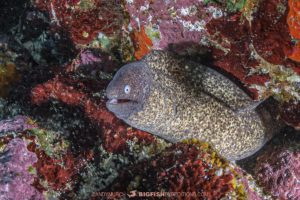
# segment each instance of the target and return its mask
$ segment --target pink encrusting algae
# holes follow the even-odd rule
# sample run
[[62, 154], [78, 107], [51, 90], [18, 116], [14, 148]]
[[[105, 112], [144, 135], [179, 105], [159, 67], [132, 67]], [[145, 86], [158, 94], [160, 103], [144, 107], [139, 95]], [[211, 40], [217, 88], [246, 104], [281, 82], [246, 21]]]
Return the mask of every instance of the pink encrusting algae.
[[300, 197], [300, 149], [298, 143], [288, 143], [284, 145], [272, 147], [269, 147], [267, 151], [262, 155], [257, 158], [257, 162], [255, 168], [255, 175], [257, 178], [260, 185], [264, 187], [265, 191], [271, 194], [274, 198], [282, 200], [299, 199]]
[[6, 146], [3, 152], [0, 152], [0, 178], [1, 176], [0, 185], [0, 199], [6, 200], [13, 199], [19, 200], [24, 199], [29, 199], [40, 200], [44, 199], [43, 194], [33, 187], [32, 185], [34, 181], [35, 175], [30, 174], [30, 167], [37, 162], [37, 158], [36, 154], [31, 152], [27, 150], [27, 145], [22, 139], [16, 138], [10, 141]]
[[[173, 144], [143, 131], [130, 127], [106, 109], [105, 89], [119, 67], [131, 61], [141, 59], [153, 50], [175, 51], [179, 57], [195, 60], [216, 69], [242, 86], [253, 98], [263, 100], [273, 96], [279, 103], [279, 117], [287, 124], [300, 130], [300, 16], [300, 3], [296, 0], [228, 0], [224, 1], [214, 0], [166, 0], [160, 1], [144, 0], [20, 0], [20, 5], [16, 1], [3, 0], [3, 14], [8, 16], [0, 22], [14, 22], [8, 26], [1, 26], [4, 33], [0, 35], [0, 199], [9, 200], [57, 198], [68, 199], [91, 199], [93, 193], [103, 191], [108, 192], [123, 191], [125, 195], [133, 191], [189, 192], [194, 196], [189, 199], [219, 199], [223, 198], [259, 200], [264, 199], [300, 199], [299, 148], [296, 142], [270, 148], [257, 159], [254, 176], [266, 192], [274, 197], [266, 196], [250, 175], [238, 166], [223, 159], [205, 143], [193, 140], [180, 142]], [[22, 7], [22, 12], [12, 13], [17, 6]]]

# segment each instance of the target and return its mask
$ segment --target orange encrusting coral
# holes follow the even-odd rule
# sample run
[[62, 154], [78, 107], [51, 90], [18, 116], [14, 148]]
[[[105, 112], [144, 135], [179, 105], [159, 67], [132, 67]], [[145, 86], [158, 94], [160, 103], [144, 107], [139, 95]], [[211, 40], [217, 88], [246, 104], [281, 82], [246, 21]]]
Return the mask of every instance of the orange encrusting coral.
[[300, 39], [300, 1], [298, 0], [289, 0], [289, 11], [288, 15], [287, 22], [289, 26], [291, 36], [295, 38], [296, 39]]
[[[287, 19], [288, 27], [289, 25], [290, 34], [293, 38], [299, 40], [300, 38], [300, 1], [298, 0], [289, 0], [289, 11]], [[293, 50], [291, 54], [287, 56], [291, 59], [295, 61], [300, 62], [300, 42], [298, 41], [293, 48]]]
[[144, 27], [141, 27], [140, 31], [138, 31], [136, 30], [131, 33], [130, 36], [134, 44], [135, 53], [134, 54], [135, 58], [139, 60], [140, 59], [150, 51], [153, 44], [151, 40], [147, 35]]
[[297, 43], [293, 48], [292, 52], [288, 57], [293, 60], [299, 62], [300, 62], [300, 42], [297, 42]]

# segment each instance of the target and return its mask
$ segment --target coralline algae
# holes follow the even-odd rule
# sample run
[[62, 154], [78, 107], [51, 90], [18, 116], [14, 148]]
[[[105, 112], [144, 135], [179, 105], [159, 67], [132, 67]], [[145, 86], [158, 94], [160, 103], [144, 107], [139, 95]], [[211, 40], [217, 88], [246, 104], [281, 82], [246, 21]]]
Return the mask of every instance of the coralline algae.
[[280, 145], [273, 147], [269, 147], [267, 151], [262, 155], [257, 158], [257, 162], [255, 168], [255, 175], [258, 179], [258, 183], [263, 187], [265, 191], [271, 194], [275, 198], [283, 200], [288, 200], [292, 199], [295, 200], [300, 198], [300, 145], [294, 142], [290, 142], [280, 146]]
[[37, 127], [36, 126], [32, 120], [28, 117], [24, 116], [15, 116], [14, 118], [10, 119], [8, 119], [0, 121], [0, 136], [5, 133], [9, 133], [12, 132], [17, 133], [22, 132], [26, 130], [31, 129], [35, 127]]
[[[295, 79], [289, 78], [292, 76], [299, 77], [299, 64], [286, 58], [292, 48], [290, 43], [291, 39], [286, 21], [288, 10], [284, 1], [277, 0], [260, 2], [257, 6], [256, 11], [252, 15], [253, 19], [249, 22], [243, 21], [244, 17], [241, 13], [237, 13], [232, 16], [230, 21], [225, 17], [208, 22], [207, 28], [213, 40], [218, 41], [216, 46], [212, 49], [214, 64], [230, 73], [236, 77], [248, 87], [257, 96], [261, 98], [272, 95], [278, 96], [280, 100], [285, 101], [287, 97], [280, 94], [288, 94], [297, 99], [298, 88], [294, 86]], [[292, 73], [285, 73], [290, 70]], [[289, 82], [287, 85], [285, 82]]]
[[[296, 50], [295, 41], [297, 44], [297, 34], [292, 30], [297, 29], [297, 14], [293, 11], [297, 10], [297, 4], [293, 1], [289, 1], [289, 7], [287, 1], [275, 0], [270, 1], [253, 1], [253, 6], [245, 6], [241, 11], [218, 19], [214, 19], [209, 22], [206, 27], [211, 39], [212, 50], [213, 64], [231, 74], [243, 83], [252, 94], [254, 98], [266, 99], [270, 96], [274, 96], [278, 101], [283, 102], [281, 106], [281, 117], [289, 124], [298, 128], [300, 122], [296, 113], [297, 103], [300, 99], [299, 97], [300, 64], [293, 59], [289, 58], [291, 54], [295, 55]], [[252, 20], [244, 21], [245, 17], [243, 11], [247, 8], [252, 8], [251, 17], [246, 18]]]
[[291, 101], [289, 102], [283, 103], [280, 109], [280, 115], [283, 120], [289, 125], [293, 127], [298, 130], [300, 130], [300, 103], [295, 102]]
[[[115, 168], [111, 170], [111, 173], [105, 171], [106, 169], [101, 168], [101, 173], [96, 173], [98, 167], [95, 163], [88, 165], [87, 172], [78, 176], [83, 176], [85, 180], [80, 187], [80, 197], [86, 197], [93, 194], [93, 192], [98, 192], [97, 188], [109, 191], [114, 191], [105, 184], [112, 182], [115, 178], [117, 182], [127, 180], [127, 178], [122, 179], [123, 175], [128, 176], [128, 169], [124, 167], [120, 169], [121, 163], [125, 163], [129, 164], [133, 162], [137, 165], [136, 160], [132, 161], [130, 156], [134, 155], [132, 148], [135, 149], [137, 146], [132, 146], [131, 141], [135, 141], [139, 147], [138, 149], [144, 149], [150, 144], [155, 144], [156, 140], [147, 133], [133, 129], [129, 129], [126, 125], [105, 109], [103, 96], [99, 94], [94, 96], [88, 95], [94, 92], [98, 92], [104, 89], [108, 82], [110, 76], [100, 76], [105, 79], [100, 81], [94, 76], [98, 70], [103, 69], [101, 63], [107, 59], [98, 58], [96, 54], [90, 55], [90, 51], [85, 52], [70, 64], [65, 67], [66, 71], [45, 83], [37, 85], [32, 91], [32, 102], [40, 105], [53, 99], [58, 100], [72, 106], [80, 107], [84, 108], [86, 115], [90, 120], [92, 124], [97, 125], [97, 128], [102, 130], [102, 151], [107, 150], [112, 158], [117, 154], [126, 156], [114, 158], [119, 160], [112, 161], [109, 159], [110, 166]], [[251, 199], [260, 199], [259, 195], [256, 194], [256, 190], [243, 188], [252, 187], [254, 181], [252, 180], [242, 187], [238, 187], [235, 191], [235, 195], [245, 195], [245, 190], [247, 195], [251, 196]], [[95, 182], [95, 176], [101, 179], [103, 173], [110, 177], [105, 182], [100, 188]], [[143, 162], [150, 162], [151, 158], [147, 157], [148, 153], [155, 154], [158, 148], [153, 148], [139, 154], [148, 159]], [[141, 171], [140, 176], [144, 176], [145, 168], [139, 165], [132, 171], [136, 172]], [[89, 71], [90, 66], [93, 73], [85, 77], [81, 70]], [[129, 188], [132, 188], [140, 178], [134, 178]], [[167, 155], [162, 154], [160, 160], [164, 162]], [[215, 169], [216, 174], [221, 174], [224, 170]], [[162, 179], [168, 183], [169, 177], [173, 174], [167, 174], [166, 180]], [[214, 192], [207, 187], [207, 195]], [[181, 181], [173, 177], [171, 182]], [[236, 187], [234, 181], [228, 185]], [[179, 173], [186, 173], [178, 167]], [[148, 182], [155, 186], [156, 181]], [[191, 167], [189, 162], [183, 166]], [[168, 185], [171, 192], [172, 184]], [[49, 181], [54, 182], [53, 176]], [[246, 178], [249, 175], [242, 173]], [[192, 169], [199, 169], [196, 167], [192, 166]], [[117, 168], [120, 172], [119, 174], [116, 172]], [[44, 169], [43, 173], [49, 171]], [[172, 151], [176, 151], [175, 146]], [[196, 161], [195, 165], [200, 162]], [[169, 165], [175, 164], [170, 162]], [[155, 165], [157, 169], [159, 165]], [[128, 181], [133, 179], [128, 178]], [[226, 193], [227, 189], [223, 191]], [[115, 64], [110, 66], [116, 66]]]
[[89, 118], [94, 125], [99, 125], [102, 131], [102, 135], [105, 149], [109, 151], [114, 153], [126, 151], [128, 147], [127, 141], [136, 138], [145, 144], [149, 144], [155, 140], [154, 137], [145, 132], [138, 130], [130, 128], [106, 109], [104, 100], [96, 103], [92, 101], [94, 100], [88, 98], [87, 94], [79, 91], [75, 91], [72, 87], [65, 86], [62, 82], [54, 80], [55, 81], [48, 82], [38, 87], [33, 90], [33, 99], [32, 99], [34, 103], [41, 103], [49, 101], [49, 97], [54, 98], [67, 104], [73, 106], [79, 106], [84, 108], [86, 116]]
[[[249, 0], [236, 2], [230, 1], [223, 2], [209, 1], [202, 2], [198, 1], [193, 2], [181, 1], [175, 3], [168, 1], [160, 1], [156, 2], [144, 1], [126, 1], [126, 8], [130, 17], [130, 27], [133, 33], [139, 33], [144, 36], [142, 41], [138, 40], [132, 40], [140, 48], [135, 48], [135, 56], [138, 60], [152, 49], [164, 49], [179, 45], [175, 50], [186, 51], [186, 48], [195, 48], [195, 44], [200, 44], [211, 49], [213, 58], [212, 61], [215, 66], [220, 68], [231, 74], [242, 82], [252, 94], [254, 98], [264, 99], [270, 96], [275, 96], [280, 102], [299, 101], [299, 87], [297, 87], [299, 80], [299, 64], [291, 58], [296, 56], [298, 51], [297, 49], [299, 42], [297, 42], [298, 18], [297, 14], [298, 4], [292, 0], [288, 3], [280, 0], [264, 1]], [[294, 124], [285, 116], [285, 121], [290, 124]], [[146, 34], [141, 34], [144, 30]], [[287, 110], [287, 107], [282, 108]]]
[[32, 186], [35, 176], [29, 173], [29, 168], [38, 160], [35, 154], [27, 150], [26, 143], [22, 140], [18, 138], [15, 138], [8, 143], [3, 152], [0, 152], [0, 199], [7, 200], [13, 199], [18, 200], [40, 200], [44, 199], [43, 195], [36, 189]]
[[194, 42], [198, 45], [206, 34], [205, 26], [210, 19], [222, 17], [223, 13], [218, 7], [206, 7], [202, 1], [193, 0], [191, 1], [182, 0], [178, 1], [160, 1], [136, 0], [134, 1], [127, 1], [125, 5], [130, 17], [130, 27], [134, 30], [140, 30], [144, 28], [151, 39], [153, 43], [153, 49], [163, 49], [167, 47], [171, 44], [179, 44], [187, 42]]
[[85, 45], [89, 44], [100, 33], [111, 35], [121, 30], [123, 22], [123, 11], [121, 8], [121, 3], [118, 1], [92, 0], [80, 0], [76, 1], [68, 0], [59, 1], [55, 0], [47, 1], [49, 0], [36, 0], [32, 3], [39, 9], [48, 12], [51, 18], [51, 20], [56, 26], [61, 28], [69, 33], [72, 39], [76, 44]]
[[[217, 159], [200, 158], [198, 150], [185, 151], [194, 148], [190, 143], [188, 148], [183, 144], [170, 145], [144, 132], [129, 127], [104, 108], [104, 90], [114, 71], [120, 66], [135, 59], [139, 59], [153, 49], [173, 49], [181, 55], [200, 52], [200, 50], [211, 51], [211, 57], [204, 60], [227, 72], [245, 85], [255, 97], [265, 98], [272, 95], [284, 103], [280, 106], [281, 116], [287, 123], [295, 127], [300, 127], [299, 108], [299, 34], [299, 3], [295, 0], [237, 0], [220, 1], [200, 0], [159, 1], [141, 0], [109, 1], [95, 0], [37, 0], [16, 2], [4, 0], [1, 9], [1, 29], [7, 34], [11, 34], [20, 45], [11, 45], [0, 35], [0, 93], [4, 94], [6, 103], [1, 105], [1, 119], [21, 113], [39, 121], [35, 116], [46, 110], [53, 110], [53, 116], [42, 116], [56, 125], [54, 130], [58, 130], [62, 137], [56, 137], [56, 132], [39, 128], [31, 129], [31, 120], [27, 123], [26, 117], [15, 117], [1, 122], [0, 141], [1, 156], [0, 167], [1, 184], [3, 169], [3, 148], [11, 141], [11, 149], [19, 146], [12, 146], [14, 139], [2, 135], [14, 132], [24, 141], [17, 140], [17, 145], [30, 141], [28, 148], [31, 152], [22, 147], [29, 157], [35, 154], [28, 162], [23, 164], [21, 177], [27, 177], [28, 183], [21, 180], [16, 185], [11, 176], [6, 176], [5, 180], [11, 180], [15, 190], [5, 193], [14, 199], [26, 199], [27, 192], [37, 193], [36, 199], [41, 198], [37, 191], [42, 191], [48, 198], [77, 199], [89, 199], [100, 190], [113, 191], [108, 185], [114, 181], [114, 187], [119, 180], [127, 188], [123, 190], [129, 193], [134, 188], [163, 189], [170, 191], [177, 189], [181, 191], [206, 186], [199, 192], [207, 197], [233, 196], [259, 200], [263, 195], [258, 195], [254, 181], [246, 181], [248, 175], [237, 170], [226, 171]], [[74, 114], [82, 129], [78, 130], [79, 125], [72, 127], [69, 132], [64, 132], [71, 119], [64, 120], [66, 112]], [[279, 184], [271, 187], [263, 183], [273, 191], [278, 185], [280, 193], [286, 195], [285, 191], [286, 187]], [[35, 172], [37, 176], [25, 174], [29, 162], [34, 167], [30, 167], [30, 172]], [[283, 157], [293, 161], [294, 154], [288, 153]], [[296, 168], [290, 167], [289, 172], [296, 173]], [[17, 196], [20, 187], [24, 196]], [[55, 123], [54, 117], [60, 117], [59, 123]], [[207, 175], [213, 179], [207, 180], [202, 175]], [[270, 160], [269, 170], [275, 164]], [[268, 178], [281, 182], [281, 178]], [[33, 105], [28, 101], [31, 94]], [[72, 110], [81, 111], [82, 116]], [[241, 174], [242, 180], [235, 176]], [[0, 184], [1, 191], [6, 189]], [[25, 77], [18, 83], [19, 77]], [[215, 158], [213, 152], [210, 158]], [[84, 49], [88, 47], [97, 49]]]
[[189, 140], [175, 144], [167, 148], [159, 154], [149, 159], [133, 165], [119, 172], [119, 177], [108, 188], [102, 191], [123, 191], [129, 194], [135, 194], [130, 191], [144, 191], [167, 192], [182, 193], [186, 192], [189, 196], [170, 196], [176, 199], [234, 199], [247, 199], [256, 200], [269, 199], [271, 198], [263, 194], [261, 189], [256, 185], [251, 176], [242, 171], [239, 167], [220, 158], [218, 154], [211, 149], [207, 143], [200, 142], [196, 140]]

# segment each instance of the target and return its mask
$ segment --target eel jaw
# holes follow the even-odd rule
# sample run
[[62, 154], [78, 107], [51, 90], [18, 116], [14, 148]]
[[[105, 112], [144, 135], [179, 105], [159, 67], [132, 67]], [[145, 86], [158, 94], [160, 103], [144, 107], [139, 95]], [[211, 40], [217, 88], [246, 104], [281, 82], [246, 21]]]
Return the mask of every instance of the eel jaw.
[[129, 99], [118, 99], [114, 98], [107, 101], [109, 102], [106, 103], [114, 105], [122, 104], [130, 102], [137, 102]]
[[113, 112], [117, 117], [122, 119], [126, 119], [132, 114], [136, 111], [137, 111], [140, 106], [139, 102], [135, 100], [126, 99], [122, 99], [112, 98], [113, 99], [109, 99], [106, 103], [106, 107], [107, 107], [109, 111]]

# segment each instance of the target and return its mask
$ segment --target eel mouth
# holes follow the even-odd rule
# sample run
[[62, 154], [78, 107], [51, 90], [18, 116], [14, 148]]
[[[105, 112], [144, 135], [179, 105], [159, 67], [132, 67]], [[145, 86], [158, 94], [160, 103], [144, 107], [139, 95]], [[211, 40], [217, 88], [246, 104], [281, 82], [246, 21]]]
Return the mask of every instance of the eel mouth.
[[129, 103], [133, 103], [134, 104], [139, 102], [133, 100], [127, 99], [120, 99], [112, 98], [114, 99], [109, 99], [107, 102], [108, 104], [113, 105], [120, 105]]
[[125, 120], [139, 109], [140, 109], [140, 105], [138, 101], [133, 100], [129, 99], [123, 99], [111, 98], [113, 99], [109, 99], [106, 103], [106, 107], [107, 107], [109, 111], [113, 112], [117, 117], [122, 119]]

